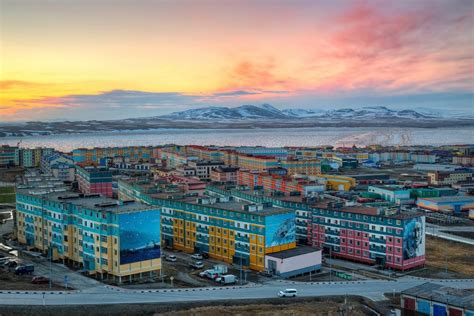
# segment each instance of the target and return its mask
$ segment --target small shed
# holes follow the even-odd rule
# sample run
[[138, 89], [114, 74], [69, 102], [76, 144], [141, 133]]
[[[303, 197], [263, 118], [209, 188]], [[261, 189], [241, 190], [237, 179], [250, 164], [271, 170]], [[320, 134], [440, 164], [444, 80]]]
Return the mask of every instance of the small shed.
[[322, 260], [322, 254], [321, 249], [307, 246], [299, 246], [299, 247], [265, 255], [265, 267], [268, 272], [286, 278], [307, 273], [321, 270]]

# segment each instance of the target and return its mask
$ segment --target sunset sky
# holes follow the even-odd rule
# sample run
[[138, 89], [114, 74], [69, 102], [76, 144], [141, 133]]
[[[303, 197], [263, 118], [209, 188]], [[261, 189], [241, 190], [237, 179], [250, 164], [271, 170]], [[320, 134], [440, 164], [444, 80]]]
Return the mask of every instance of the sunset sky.
[[438, 110], [473, 111], [474, 69], [474, 0], [343, 1], [339, 0], [279, 1], [222, 1], [82, 0], [0, 0], [0, 121], [107, 119], [158, 115], [180, 110], [213, 105], [218, 106], [269, 103], [280, 108], [317, 108], [322, 109], [382, 105], [394, 108], [432, 108]]

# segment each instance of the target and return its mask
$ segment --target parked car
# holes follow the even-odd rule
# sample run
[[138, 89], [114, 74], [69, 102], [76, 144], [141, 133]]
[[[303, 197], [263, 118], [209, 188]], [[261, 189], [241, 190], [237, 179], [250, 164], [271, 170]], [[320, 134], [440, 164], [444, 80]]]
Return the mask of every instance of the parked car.
[[34, 284], [45, 284], [49, 283], [49, 279], [47, 277], [41, 276], [36, 276], [34, 277], [33, 277], [31, 282]]
[[204, 259], [208, 259], [209, 258], [209, 254], [207, 253], [203, 253], [201, 254]]
[[200, 273], [199, 274], [200, 277], [207, 278], [214, 280], [218, 278], [221, 274], [212, 269], [208, 269]]
[[221, 277], [216, 279], [216, 281], [222, 284], [235, 284], [237, 280], [236, 276], [230, 274], [228, 275], [224, 275]]
[[205, 266], [204, 265], [201, 261], [197, 261], [195, 262], [191, 264], [190, 263], [191, 268], [196, 269], [201, 269]]
[[196, 253], [194, 254], [190, 257], [196, 260], [202, 260], [203, 258], [204, 257], [200, 254]]
[[15, 274], [17, 275], [30, 274], [34, 272], [34, 265], [31, 264], [27, 265], [17, 266], [15, 269]]
[[177, 257], [174, 255], [167, 255], [165, 258], [166, 261], [175, 262], [177, 261]]
[[286, 290], [279, 291], [278, 296], [281, 297], [296, 297], [297, 295], [297, 290], [295, 289], [284, 289]]

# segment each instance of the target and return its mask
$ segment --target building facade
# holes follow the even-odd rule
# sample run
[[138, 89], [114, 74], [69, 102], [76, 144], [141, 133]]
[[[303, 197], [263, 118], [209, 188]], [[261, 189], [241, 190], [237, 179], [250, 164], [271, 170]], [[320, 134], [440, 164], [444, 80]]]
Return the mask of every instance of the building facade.
[[123, 157], [128, 159], [131, 161], [135, 161], [148, 162], [152, 156], [154, 147], [148, 146], [129, 146], [127, 147], [117, 147], [95, 148], [80, 148], [72, 150], [72, 155], [74, 162], [79, 163], [98, 163], [100, 159], [110, 157]]
[[455, 170], [457, 171], [445, 172], [438, 171], [432, 172], [427, 172], [428, 179], [428, 183], [432, 185], [451, 185], [456, 184], [460, 182], [473, 181], [473, 172], [468, 170]]
[[265, 269], [265, 255], [271, 253], [289, 249], [296, 247], [295, 230], [295, 215], [292, 210], [240, 202], [224, 198], [204, 197], [197, 199], [173, 199], [168, 195], [153, 194], [153, 192], [145, 189], [137, 182], [119, 181], [119, 198], [124, 199], [131, 199], [138, 200], [150, 205], [161, 206], [162, 210], [162, 237], [164, 245], [190, 253], [195, 252], [206, 252], [212, 258], [231, 263], [240, 264], [253, 270], [261, 271]]
[[86, 167], [76, 166], [76, 177], [78, 184], [79, 191], [85, 194], [102, 194], [108, 197], [113, 197], [112, 180], [112, 172], [105, 168]]
[[375, 208], [357, 207], [345, 207], [332, 202], [322, 201], [313, 202], [309, 200], [296, 201], [292, 199], [258, 195], [247, 191], [243, 192], [238, 190], [225, 190], [214, 187], [208, 187], [209, 190], [217, 194], [260, 203], [270, 203], [274, 206], [293, 209], [295, 216], [296, 237], [298, 242], [302, 244], [308, 244], [321, 249], [332, 256], [372, 264], [377, 264], [387, 268], [405, 270], [425, 265], [425, 217], [420, 214], [400, 214], [380, 211]]
[[123, 203], [97, 195], [91, 195], [87, 196], [71, 192], [55, 192], [44, 194], [30, 190], [18, 190], [16, 199], [17, 203], [17, 231], [18, 241], [31, 249], [35, 249], [52, 254], [53, 260], [60, 260], [80, 267], [92, 275], [97, 275], [103, 278], [112, 278], [120, 283], [126, 281], [131, 281], [158, 274], [161, 268], [160, 227], [160, 209], [133, 202]]
[[18, 166], [19, 164], [19, 148], [17, 147], [10, 146], [6, 145], [2, 145], [1, 147], [0, 145], [0, 167], [7, 167]]
[[73, 159], [63, 154], [55, 152], [49, 155], [43, 156], [41, 162], [41, 171], [46, 174], [50, 174], [64, 182], [70, 182], [74, 181], [75, 177], [75, 167]]

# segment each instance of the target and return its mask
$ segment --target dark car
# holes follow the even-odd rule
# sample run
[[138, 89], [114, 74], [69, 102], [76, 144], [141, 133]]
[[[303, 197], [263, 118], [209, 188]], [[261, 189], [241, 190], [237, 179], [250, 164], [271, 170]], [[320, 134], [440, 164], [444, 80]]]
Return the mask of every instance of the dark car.
[[208, 259], [209, 258], [209, 254], [207, 253], [201, 253], [202, 258], [204, 259]]
[[18, 266], [15, 268], [15, 274], [18, 275], [30, 274], [34, 272], [34, 265], [28, 264], [30, 265], [26, 265]]
[[34, 284], [45, 284], [49, 283], [49, 279], [47, 277], [41, 276], [36, 276], [34, 277], [33, 277], [31, 282]]

